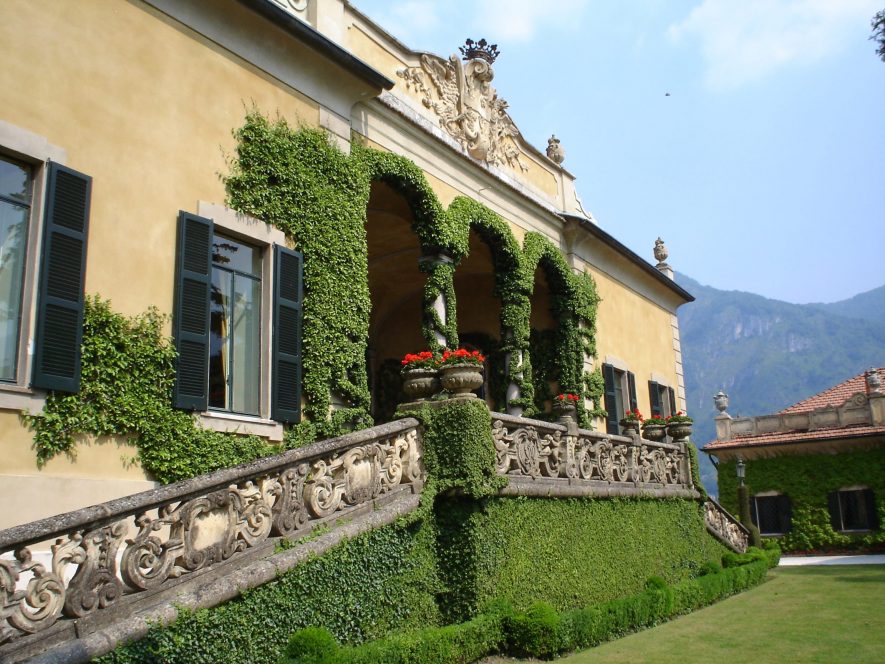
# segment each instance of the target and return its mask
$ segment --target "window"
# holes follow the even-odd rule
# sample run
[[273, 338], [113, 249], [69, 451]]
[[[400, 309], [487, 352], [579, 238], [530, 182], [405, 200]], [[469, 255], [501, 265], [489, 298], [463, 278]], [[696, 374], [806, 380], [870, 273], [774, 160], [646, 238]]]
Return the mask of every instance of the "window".
[[261, 250], [220, 234], [214, 234], [212, 244], [212, 264], [210, 305], [209, 408], [259, 416], [260, 391], [261, 309]]
[[651, 414], [665, 417], [674, 414], [677, 410], [675, 404], [675, 393], [673, 388], [655, 381], [649, 381], [649, 398]]
[[607, 413], [607, 432], [611, 434], [621, 434], [619, 420], [623, 418], [627, 410], [637, 409], [637, 404], [634, 373], [616, 367], [611, 364], [603, 364], [603, 374], [605, 385], [605, 406]]
[[[285, 234], [263, 223], [243, 216], [225, 208], [200, 203], [200, 211], [219, 220], [183, 212], [179, 215], [175, 302], [173, 312], [173, 333], [179, 355], [174, 399], [176, 407], [203, 412], [204, 423], [217, 429], [256, 433], [279, 439], [283, 432], [276, 423], [300, 420], [302, 255], [283, 246]], [[217, 418], [241, 418], [220, 423]]]
[[0, 335], [0, 380], [7, 382], [17, 382], [19, 338], [22, 318], [22, 299], [29, 220], [31, 212], [32, 182], [30, 166], [0, 157]]
[[761, 535], [780, 535], [790, 532], [791, 528], [792, 509], [789, 497], [783, 494], [762, 494], [753, 496], [751, 508], [751, 515], [752, 521], [758, 528]]
[[843, 532], [874, 530], [878, 528], [878, 520], [874, 494], [869, 488], [851, 488], [828, 493], [828, 506], [833, 530]]
[[66, 157], [64, 150], [50, 144], [43, 138], [0, 120], [0, 335], [0, 408], [39, 410], [44, 398], [32, 389], [77, 392], [79, 387], [85, 268], [92, 178], [60, 164]]

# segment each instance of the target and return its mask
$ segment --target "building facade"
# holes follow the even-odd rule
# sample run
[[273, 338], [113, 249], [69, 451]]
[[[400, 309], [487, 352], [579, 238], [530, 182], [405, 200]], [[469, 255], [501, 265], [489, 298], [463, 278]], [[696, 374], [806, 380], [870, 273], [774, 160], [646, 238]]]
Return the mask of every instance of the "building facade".
[[[492, 408], [542, 417], [556, 392], [580, 393], [585, 421], [605, 430], [627, 408], [665, 412], [685, 408], [677, 309], [690, 300], [660, 256], [657, 268], [617, 241], [584, 209], [555, 138], [541, 152], [523, 138], [492, 78], [498, 51], [484, 42], [467, 42], [450, 58], [410, 50], [344, 0], [123, 0], [80, 3], [5, 2], [0, 10], [4, 100], [0, 128], [0, 187], [3, 325], [0, 389], [2, 528], [146, 489], [165, 481], [321, 436], [390, 419], [399, 396], [399, 361], [405, 353], [458, 345], [481, 350], [489, 357], [483, 394]], [[120, 341], [154, 329], [174, 338], [175, 360], [162, 339], [137, 351]], [[174, 374], [140, 374], [136, 353], [152, 366], [174, 366]], [[179, 464], [175, 473], [162, 474], [169, 458]], [[188, 466], [195, 449], [207, 460]], [[129, 320], [129, 337], [118, 331], [121, 320]]]
[[885, 393], [881, 389], [885, 371], [880, 367], [860, 374], [774, 414], [751, 418], [730, 418], [725, 395], [718, 395], [717, 438], [701, 449], [718, 460], [720, 502], [728, 509], [738, 513], [736, 467], [738, 460], [743, 461], [750, 498], [750, 515], [762, 536], [779, 538], [783, 549], [794, 551], [812, 551], [862, 548], [879, 550], [885, 541], [880, 525], [885, 517]]

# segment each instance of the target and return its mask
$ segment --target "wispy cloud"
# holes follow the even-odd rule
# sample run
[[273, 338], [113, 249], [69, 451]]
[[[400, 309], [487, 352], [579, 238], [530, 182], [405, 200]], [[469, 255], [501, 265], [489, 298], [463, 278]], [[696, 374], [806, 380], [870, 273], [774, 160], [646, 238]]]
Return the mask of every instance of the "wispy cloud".
[[706, 82], [713, 89], [732, 89], [766, 76], [790, 64], [813, 63], [841, 50], [849, 39], [854, 39], [868, 29], [870, 17], [875, 13], [878, 0], [704, 0], [681, 21], [670, 26], [668, 32], [673, 41], [699, 40], [706, 65]]

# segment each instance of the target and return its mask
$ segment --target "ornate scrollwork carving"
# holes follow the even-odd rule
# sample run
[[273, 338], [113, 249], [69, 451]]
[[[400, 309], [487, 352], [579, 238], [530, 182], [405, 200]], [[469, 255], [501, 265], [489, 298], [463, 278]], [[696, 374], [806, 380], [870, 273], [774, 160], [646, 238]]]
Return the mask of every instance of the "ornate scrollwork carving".
[[[22, 634], [31, 634], [47, 628], [54, 624], [61, 614], [65, 603], [66, 591], [61, 577], [52, 572], [48, 572], [43, 565], [32, 560], [29, 548], [22, 548], [14, 552], [14, 560], [0, 559], [0, 594], [2, 601], [0, 608], [0, 644]], [[15, 590], [22, 574], [28, 573], [32, 575], [24, 590]]]
[[684, 454], [679, 447], [647, 441], [638, 446], [605, 437], [569, 436], [557, 428], [544, 432], [540, 422], [519, 426], [514, 423], [506, 424], [501, 420], [494, 420], [492, 430], [498, 473], [535, 477], [542, 476], [554, 478], [559, 477], [607, 482], [632, 482], [636, 484], [681, 485], [686, 483]]
[[421, 94], [423, 105], [438, 116], [440, 126], [464, 147], [470, 156], [494, 165], [507, 164], [524, 172], [529, 169], [520, 160], [521, 152], [512, 139], [520, 134], [507, 111], [508, 103], [498, 96], [491, 84], [494, 74], [489, 58], [477, 56], [475, 50], [465, 52], [465, 63], [454, 54], [447, 59], [423, 53], [418, 67], [408, 67], [397, 71], [397, 75], [404, 80], [405, 86]]
[[[120, 511], [116, 521], [83, 525], [56, 541], [52, 548], [52, 572], [32, 559], [30, 550], [23, 545], [15, 548], [14, 559], [0, 558], [0, 643], [46, 629], [61, 617], [80, 618], [113, 605], [124, 594], [157, 589], [170, 579], [198, 572], [263, 543], [270, 535], [289, 536], [306, 527], [311, 518], [321, 518], [346, 507], [359, 505], [401, 485], [422, 482], [425, 478], [419, 432], [412, 427], [353, 447], [343, 447], [295, 464], [290, 461], [257, 475], [244, 475], [235, 483], [221, 489], [208, 475], [205, 493], [197, 496], [191, 486], [179, 497], [150, 510]], [[69, 582], [64, 581], [69, 566], [77, 567]], [[123, 547], [118, 571], [117, 551]], [[124, 540], [131, 527], [135, 535]]]
[[724, 543], [735, 551], [746, 552], [749, 542], [748, 533], [740, 526], [736, 520], [715, 502], [709, 499], [705, 502], [705, 521], [708, 529]]

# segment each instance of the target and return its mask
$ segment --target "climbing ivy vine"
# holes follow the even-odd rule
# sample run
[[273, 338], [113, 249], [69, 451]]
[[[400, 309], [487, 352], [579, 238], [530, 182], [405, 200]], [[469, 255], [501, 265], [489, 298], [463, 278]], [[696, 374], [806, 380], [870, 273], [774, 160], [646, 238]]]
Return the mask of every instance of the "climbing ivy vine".
[[[495, 294], [501, 301], [500, 336], [493, 349], [499, 372], [493, 387], [500, 406], [522, 406], [526, 415], [538, 413], [532, 376], [529, 322], [535, 269], [541, 263], [550, 279], [553, 313], [559, 322], [553, 339], [555, 378], [560, 390], [581, 394], [600, 404], [601, 382], [583, 372], [583, 356], [595, 356], [596, 290], [590, 276], [573, 274], [558, 249], [542, 236], [530, 232], [521, 248], [504, 219], [474, 200], [459, 196], [444, 210], [422, 171], [407, 158], [354, 143], [350, 156], [335, 147], [323, 131], [310, 128], [293, 129], [282, 118], [272, 121], [253, 111], [235, 133], [237, 144], [225, 182], [230, 206], [265, 221], [285, 232], [291, 244], [304, 253], [303, 368], [304, 421], [285, 432], [285, 445], [291, 447], [372, 425], [365, 355], [371, 309], [368, 285], [366, 210], [373, 181], [385, 182], [403, 195], [413, 213], [413, 228], [425, 256], [446, 255], [450, 260], [422, 261], [420, 268], [428, 275], [424, 288], [424, 335], [429, 347], [439, 349], [438, 334], [450, 348], [458, 344], [454, 275], [460, 262], [468, 255], [472, 230], [489, 246], [494, 262]], [[35, 447], [39, 463], [59, 453], [73, 453], [77, 435], [131, 435], [144, 469], [164, 483], [249, 460], [276, 450], [259, 438], [202, 430], [190, 415], [170, 407], [175, 355], [173, 346], [161, 333], [164, 317], [152, 310], [131, 320], [114, 313], [109, 304], [96, 297], [88, 302], [84, 329], [82, 386], [79, 395], [49, 394], [43, 413], [23, 417], [35, 431]], [[519, 386], [520, 397], [504, 405], [505, 379]], [[438, 296], [447, 303], [447, 320], [442, 320], [432, 305]], [[580, 403], [581, 425], [600, 410], [586, 411]]]

